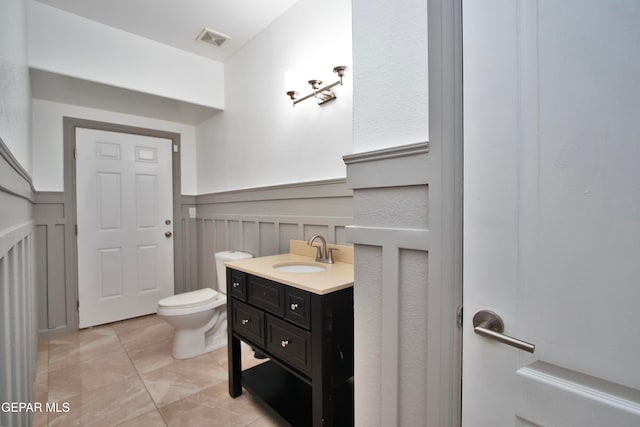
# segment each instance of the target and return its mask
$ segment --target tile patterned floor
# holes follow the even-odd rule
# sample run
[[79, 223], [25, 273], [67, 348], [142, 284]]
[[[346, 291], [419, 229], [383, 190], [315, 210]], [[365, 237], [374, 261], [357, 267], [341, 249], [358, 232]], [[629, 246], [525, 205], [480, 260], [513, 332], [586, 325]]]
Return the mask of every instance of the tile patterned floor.
[[[192, 359], [176, 360], [170, 355], [174, 329], [154, 315], [138, 318], [83, 330], [72, 334], [42, 339], [39, 344], [35, 402], [57, 402], [60, 409], [68, 405], [68, 411], [34, 413], [33, 427], [57, 426], [185, 427], [216, 426], [243, 427], [272, 427], [280, 425], [247, 393], [233, 400], [228, 394], [226, 347]], [[247, 346], [243, 348], [243, 368], [260, 363]]]

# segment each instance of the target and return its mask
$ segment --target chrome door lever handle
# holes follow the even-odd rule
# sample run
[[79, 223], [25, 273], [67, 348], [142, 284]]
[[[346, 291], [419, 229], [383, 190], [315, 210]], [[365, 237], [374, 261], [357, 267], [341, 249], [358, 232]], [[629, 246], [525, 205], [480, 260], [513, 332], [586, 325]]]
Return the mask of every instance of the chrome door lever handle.
[[504, 323], [499, 315], [489, 310], [483, 310], [475, 313], [473, 320], [474, 332], [485, 337], [493, 339], [503, 343], [534, 354], [535, 345], [512, 337], [507, 335], [503, 334], [504, 328]]

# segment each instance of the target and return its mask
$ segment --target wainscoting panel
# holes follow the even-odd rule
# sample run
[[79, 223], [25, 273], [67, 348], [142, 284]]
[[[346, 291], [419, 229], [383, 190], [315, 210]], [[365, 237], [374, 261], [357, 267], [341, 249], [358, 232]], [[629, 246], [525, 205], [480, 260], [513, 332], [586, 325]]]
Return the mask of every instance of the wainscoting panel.
[[69, 257], [70, 251], [67, 241], [69, 221], [65, 214], [65, 198], [63, 192], [38, 192], [35, 196], [34, 215], [36, 235], [35, 244], [35, 264], [36, 286], [38, 290], [38, 330], [42, 333], [62, 332], [73, 330], [69, 327], [77, 321], [75, 307], [67, 302], [76, 300], [75, 289], [71, 288], [70, 284], [75, 283], [73, 265], [72, 261]]
[[197, 273], [197, 281], [191, 282], [188, 290], [216, 286], [215, 253], [226, 250], [237, 250], [251, 253], [255, 256], [264, 256], [288, 252], [290, 239], [305, 240], [315, 234], [322, 234], [329, 243], [346, 244], [346, 226], [352, 224], [353, 218], [352, 193], [347, 187], [344, 179], [332, 180], [262, 188], [197, 196], [197, 217], [188, 221], [196, 223], [188, 229], [198, 235], [190, 235], [189, 239], [197, 239], [198, 262]]
[[35, 251], [36, 255], [35, 260], [36, 282], [39, 295], [38, 302], [38, 331], [54, 330], [58, 328], [65, 328], [73, 319], [66, 302], [68, 297], [67, 282], [67, 274], [70, 274], [66, 265], [65, 248], [65, 229], [67, 225], [65, 221], [63, 193], [49, 192], [36, 193], [36, 203], [34, 207], [35, 226], [36, 230]]
[[[34, 394], [35, 362], [37, 348], [35, 293], [33, 277], [33, 221], [0, 233], [0, 325], [0, 349], [3, 356], [0, 362], [0, 378], [4, 379], [0, 385], [0, 402], [30, 402]], [[1, 411], [0, 416], [0, 426], [30, 426], [30, 414], [23, 412], [9, 412]]]
[[[441, 197], [441, 181], [437, 172], [439, 165], [433, 162], [430, 143], [420, 143], [385, 150], [346, 156], [348, 183], [354, 190], [354, 225], [346, 228], [347, 240], [355, 244], [355, 287], [354, 291], [355, 341], [355, 413], [357, 425], [378, 426], [455, 425], [441, 420], [450, 419], [450, 414], [442, 414], [442, 407], [450, 411], [450, 395], [458, 367], [445, 357], [454, 356], [459, 333], [456, 329], [455, 314], [460, 295], [452, 271], [454, 252], [445, 255], [444, 238], [453, 239], [445, 234], [454, 220], [453, 212], [443, 205]], [[368, 180], [374, 170], [376, 175]]]
[[[34, 396], [37, 347], [37, 310], [34, 265], [34, 255], [33, 188], [29, 175], [16, 160], [0, 138], [0, 402], [30, 403]], [[0, 426], [26, 427], [31, 425], [31, 412], [14, 412], [2, 410], [0, 414]]]

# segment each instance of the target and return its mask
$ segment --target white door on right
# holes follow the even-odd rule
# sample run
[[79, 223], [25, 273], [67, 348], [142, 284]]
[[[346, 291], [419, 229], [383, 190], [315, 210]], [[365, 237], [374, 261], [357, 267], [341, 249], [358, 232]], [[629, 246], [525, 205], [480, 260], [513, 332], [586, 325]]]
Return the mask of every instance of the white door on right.
[[[462, 423], [467, 427], [538, 426], [612, 427], [640, 425], [640, 0], [463, 0], [464, 110], [464, 290]], [[476, 332], [473, 317], [484, 310], [496, 313], [504, 322], [503, 334], [536, 345], [532, 354]]]

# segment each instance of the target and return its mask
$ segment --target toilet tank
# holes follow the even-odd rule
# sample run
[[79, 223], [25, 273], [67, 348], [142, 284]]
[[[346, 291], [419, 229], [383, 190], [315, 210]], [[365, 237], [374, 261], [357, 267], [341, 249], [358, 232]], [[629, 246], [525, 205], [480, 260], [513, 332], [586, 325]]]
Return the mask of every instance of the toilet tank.
[[230, 250], [232, 251], [224, 251], [215, 253], [216, 266], [217, 282], [217, 289], [219, 292], [226, 293], [226, 270], [224, 264], [225, 262], [243, 259], [253, 258], [252, 254], [244, 252]]

